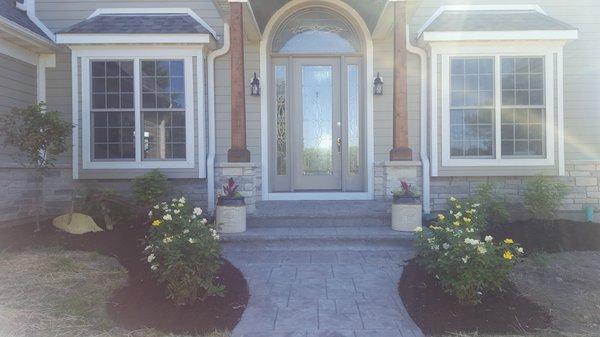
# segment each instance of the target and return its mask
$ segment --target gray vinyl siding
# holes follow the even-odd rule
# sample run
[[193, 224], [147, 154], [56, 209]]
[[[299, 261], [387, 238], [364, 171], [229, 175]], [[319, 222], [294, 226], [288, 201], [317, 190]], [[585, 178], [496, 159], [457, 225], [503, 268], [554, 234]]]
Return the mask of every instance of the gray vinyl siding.
[[[230, 56], [227, 54], [215, 60], [215, 103], [216, 125], [216, 162], [227, 162], [227, 152], [231, 145], [231, 105], [230, 94], [231, 90], [230, 81], [231, 77]], [[251, 161], [255, 163], [261, 163], [261, 114], [260, 97], [249, 96], [250, 85], [245, 85], [246, 92], [245, 97], [246, 102], [247, 146], [251, 154]], [[260, 60], [259, 51], [260, 47], [258, 41], [246, 41], [244, 45], [245, 57], [244, 55], [245, 69], [245, 74], [244, 83], [249, 84], [254, 73], [260, 74]], [[262, 87], [263, 93], [266, 93], [266, 88]]]
[[[36, 67], [2, 54], [0, 54], [0, 116], [8, 115], [12, 107], [24, 107], [32, 105], [36, 103]], [[0, 166], [13, 165], [17, 164], [11, 154], [11, 150], [3, 146], [0, 146]]]
[[[380, 162], [389, 160], [389, 153], [393, 146], [393, 75], [394, 69], [393, 46], [393, 40], [389, 39], [377, 40], [373, 41], [374, 49], [374, 77], [379, 72], [384, 81], [384, 94], [380, 96], [374, 96], [374, 109], [373, 114], [374, 136], [374, 148], [375, 162]], [[407, 67], [408, 87], [408, 116], [409, 146], [413, 152], [413, 160], [420, 160], [419, 148], [420, 130], [420, 61], [417, 55], [409, 54]]]
[[[600, 137], [598, 133], [600, 126], [600, 74], [600, 63], [597, 58], [600, 53], [600, 21], [596, 18], [600, 17], [600, 3], [596, 0], [579, 0], [575, 6], [572, 1], [564, 0], [530, 0], [527, 4], [538, 5], [551, 16], [575, 27], [579, 30], [579, 39], [568, 43], [564, 48], [564, 112], [565, 134], [565, 161], [577, 161], [600, 160]], [[410, 22], [411, 32], [414, 38], [427, 19], [442, 5], [496, 5], [500, 3], [495, 0], [476, 0], [472, 1], [456, 0], [424, 0], [416, 8]], [[515, 4], [523, 5], [523, 1], [517, 0], [503, 0], [502, 5]], [[483, 170], [478, 173], [490, 175], [495, 171]], [[510, 174], [517, 175], [519, 170], [511, 170]]]

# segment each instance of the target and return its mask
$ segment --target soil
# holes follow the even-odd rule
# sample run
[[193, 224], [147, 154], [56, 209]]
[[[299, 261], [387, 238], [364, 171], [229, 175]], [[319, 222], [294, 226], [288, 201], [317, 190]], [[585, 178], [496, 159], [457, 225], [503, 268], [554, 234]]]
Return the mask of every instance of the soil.
[[412, 259], [406, 265], [399, 283], [399, 293], [411, 317], [425, 334], [438, 334], [467, 332], [490, 333], [512, 333], [531, 332], [550, 327], [552, 320], [546, 310], [519, 294], [515, 287], [511, 283], [502, 293], [490, 294], [484, 298], [481, 304], [470, 306], [460, 305], [455, 298], [445, 293], [435, 278], [431, 276]]
[[531, 220], [521, 221], [495, 227], [489, 230], [489, 234], [499, 240], [510, 237], [516, 242], [522, 245], [526, 252], [533, 252], [537, 251], [551, 253], [557, 252], [578, 251], [595, 251], [600, 250], [600, 224], [595, 223], [579, 222], [564, 220], [541, 221]]
[[226, 289], [224, 297], [210, 297], [193, 305], [185, 306], [178, 306], [166, 298], [164, 287], [156, 282], [143, 256], [142, 240], [147, 226], [119, 227], [112, 231], [74, 235], [56, 230], [49, 224], [45, 224], [40, 232], [33, 232], [34, 226], [19, 226], [2, 230], [0, 237], [0, 252], [4, 250], [17, 250], [39, 246], [61, 246], [71, 250], [94, 251], [116, 258], [128, 271], [129, 276], [128, 285], [114, 292], [107, 306], [108, 315], [120, 326], [127, 329], [153, 328], [168, 333], [205, 333], [217, 330], [232, 330], [239, 321], [249, 299], [249, 289], [242, 273], [227, 261], [223, 260], [222, 266], [217, 278]]

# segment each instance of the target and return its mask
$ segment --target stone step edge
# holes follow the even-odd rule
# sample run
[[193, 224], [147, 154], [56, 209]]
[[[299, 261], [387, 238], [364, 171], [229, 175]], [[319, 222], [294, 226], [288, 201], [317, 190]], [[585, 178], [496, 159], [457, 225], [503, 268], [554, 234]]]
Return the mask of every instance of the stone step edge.
[[255, 241], [291, 241], [295, 240], [300, 241], [333, 241], [337, 240], [342, 241], [378, 241], [402, 241], [413, 242], [414, 240], [413, 236], [406, 231], [406, 234], [402, 233], [398, 235], [366, 234], [346, 234], [306, 235], [291, 235], [287, 234], [275, 235], [247, 235], [225, 234], [221, 234], [221, 242], [232, 242]]
[[341, 219], [348, 218], [352, 219], [359, 218], [368, 218], [379, 217], [377, 218], [391, 217], [391, 213], [368, 213], [354, 214], [350, 213], [340, 214], [326, 214], [312, 213], [310, 214], [287, 214], [283, 215], [279, 214], [248, 214], [247, 217], [249, 219], [274, 218], [280, 218], [285, 219], [292, 218], [313, 219], [317, 219], [321, 218], [326, 219]]

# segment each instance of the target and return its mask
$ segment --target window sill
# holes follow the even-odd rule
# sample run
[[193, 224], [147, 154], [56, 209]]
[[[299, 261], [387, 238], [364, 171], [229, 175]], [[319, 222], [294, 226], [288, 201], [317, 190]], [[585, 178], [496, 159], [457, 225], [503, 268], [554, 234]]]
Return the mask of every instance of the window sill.
[[83, 163], [83, 169], [132, 169], [130, 170], [139, 169], [179, 169], [190, 168], [190, 169], [195, 167], [194, 162], [190, 160], [191, 161], [154, 161], [132, 162], [86, 162]]
[[447, 167], [489, 167], [508, 166], [512, 167], [521, 166], [554, 166], [554, 158], [536, 158], [526, 159], [528, 158], [508, 159], [504, 158], [496, 159], [492, 158], [488, 159], [458, 159], [444, 158], [442, 161], [442, 166]]

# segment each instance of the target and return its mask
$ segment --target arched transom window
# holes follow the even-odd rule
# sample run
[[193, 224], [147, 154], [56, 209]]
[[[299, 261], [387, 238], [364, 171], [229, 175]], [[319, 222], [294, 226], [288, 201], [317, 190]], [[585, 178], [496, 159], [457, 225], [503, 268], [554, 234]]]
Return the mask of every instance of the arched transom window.
[[315, 7], [302, 10], [289, 17], [283, 22], [275, 35], [272, 46], [272, 51], [278, 53], [296, 54], [297, 53], [350, 53], [361, 52], [360, 42], [355, 31], [350, 23], [343, 17], [331, 10], [319, 7]]

